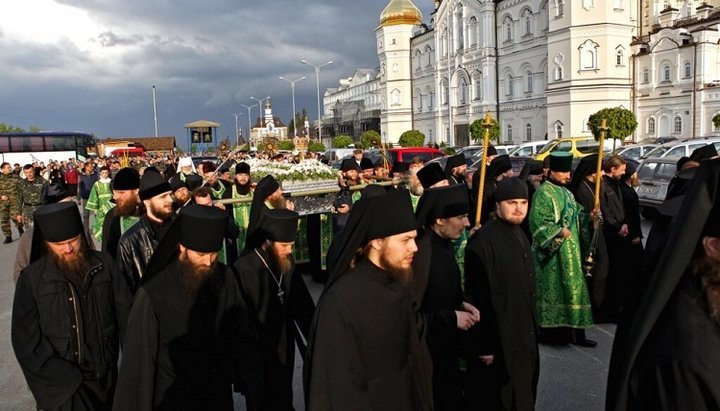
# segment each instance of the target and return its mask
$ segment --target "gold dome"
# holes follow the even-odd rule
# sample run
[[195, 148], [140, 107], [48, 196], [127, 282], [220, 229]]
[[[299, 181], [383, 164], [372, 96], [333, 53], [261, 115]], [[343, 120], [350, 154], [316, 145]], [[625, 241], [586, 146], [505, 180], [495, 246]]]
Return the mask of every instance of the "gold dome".
[[380, 26], [387, 26], [403, 24], [417, 25], [422, 22], [422, 14], [418, 8], [413, 4], [411, 0], [390, 0], [390, 2], [381, 13], [380, 18]]

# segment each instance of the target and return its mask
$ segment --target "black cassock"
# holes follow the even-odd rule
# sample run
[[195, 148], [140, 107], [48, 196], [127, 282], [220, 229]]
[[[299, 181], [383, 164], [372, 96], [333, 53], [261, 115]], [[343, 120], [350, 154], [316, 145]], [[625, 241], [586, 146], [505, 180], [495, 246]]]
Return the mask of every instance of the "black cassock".
[[443, 239], [430, 229], [423, 235], [429, 237], [425, 242], [422, 238], [418, 243], [430, 248], [430, 266], [427, 285], [422, 302], [422, 310], [427, 326], [427, 341], [433, 364], [433, 390], [435, 410], [458, 410], [462, 403], [462, 378], [460, 370], [460, 340], [461, 332], [457, 327], [456, 310], [462, 310], [463, 296], [460, 281], [460, 273], [455, 257], [454, 249], [450, 240]]
[[[476, 304], [481, 313], [481, 322], [471, 328], [467, 341], [468, 372], [470, 385], [466, 391], [467, 409], [478, 409], [481, 405], [493, 409], [533, 410], [539, 371], [536, 312], [536, 284], [534, 263], [529, 244], [520, 226], [509, 224], [497, 218], [486, 224], [468, 241], [465, 253], [465, 290]], [[494, 355], [494, 363], [489, 367], [480, 362], [477, 356]]]
[[[267, 253], [259, 248], [247, 252], [238, 259], [234, 267], [244, 297], [248, 306], [250, 344], [243, 354], [242, 386], [240, 389], [246, 397], [248, 409], [289, 410], [293, 409], [293, 399], [292, 384], [295, 361], [295, 344], [296, 340], [304, 355], [305, 343], [312, 319], [314, 305], [311, 297], [299, 273], [294, 273], [294, 267], [282, 277], [281, 289], [278, 288], [279, 270], [273, 266]], [[262, 260], [263, 258], [274, 272], [270, 273]], [[255, 250], [261, 255], [261, 260]], [[282, 292], [282, 298], [278, 295]]]
[[182, 282], [180, 266], [176, 261], [150, 279], [138, 289], [129, 319], [113, 410], [233, 410], [232, 385], [238, 365], [238, 358], [244, 344], [243, 337], [246, 327], [245, 306], [232, 272], [221, 264], [195, 296], [190, 296]]
[[372, 410], [415, 411], [432, 409], [431, 364], [418, 327], [418, 319], [413, 303], [412, 291], [409, 285], [392, 281], [387, 274], [364, 258], [357, 266], [339, 278], [320, 299], [315, 316], [312, 340], [305, 377], [305, 386], [308, 410]]
[[708, 314], [699, 278], [684, 277], [681, 281], [640, 351], [630, 376], [628, 409], [647, 410], [720, 410], [720, 326], [711, 320]]

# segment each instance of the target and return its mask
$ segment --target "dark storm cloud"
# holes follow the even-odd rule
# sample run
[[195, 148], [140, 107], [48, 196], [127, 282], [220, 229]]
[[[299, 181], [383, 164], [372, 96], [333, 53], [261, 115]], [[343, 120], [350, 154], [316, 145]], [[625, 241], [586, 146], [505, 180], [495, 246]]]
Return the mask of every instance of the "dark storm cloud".
[[[247, 127], [247, 112], [239, 104], [255, 104], [249, 97], [272, 96], [274, 112], [286, 121], [291, 115], [290, 86], [277, 77], [297, 78], [306, 75], [307, 80], [299, 82], [296, 89], [297, 109], [307, 108], [312, 118], [316, 118], [315, 71], [298, 60], [303, 59], [319, 64], [332, 59], [335, 64], [322, 68], [321, 92], [336, 85], [339, 78], [351, 76], [356, 68], [372, 68], [377, 66], [374, 31], [381, 11], [389, 0], [207, 0], [152, 1], [142, 0], [58, 0], [63, 4], [85, 11], [101, 29], [88, 40], [106, 52], [97, 54], [66, 41], [52, 44], [32, 44], [0, 34], [0, 73], [0, 88], [10, 91], [14, 104], [0, 103], [1, 122], [17, 123], [22, 126], [32, 124], [50, 128], [69, 120], [101, 136], [147, 134], [152, 130], [150, 88], [156, 84], [161, 133], [184, 137], [183, 123], [203, 118], [223, 123], [222, 135], [234, 133], [234, 121], [229, 112], [243, 113], [240, 124]], [[428, 5], [419, 4], [428, 20]], [[252, 117], [259, 116], [256, 108]]]

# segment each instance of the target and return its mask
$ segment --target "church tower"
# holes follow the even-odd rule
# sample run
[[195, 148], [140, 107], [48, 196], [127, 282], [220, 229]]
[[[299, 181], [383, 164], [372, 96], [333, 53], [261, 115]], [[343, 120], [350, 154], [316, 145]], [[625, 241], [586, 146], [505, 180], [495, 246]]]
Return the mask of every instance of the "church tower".
[[265, 125], [268, 131], [268, 132], [272, 132], [275, 126], [274, 124], [274, 120], [271, 107], [270, 100], [269, 98], [266, 99], [265, 110]]
[[380, 15], [380, 24], [376, 31], [377, 49], [380, 66], [382, 102], [381, 119], [381, 135], [383, 142], [397, 143], [402, 133], [413, 128], [412, 113], [411, 51], [410, 42], [414, 27], [422, 22], [422, 12], [409, 0], [391, 0]]

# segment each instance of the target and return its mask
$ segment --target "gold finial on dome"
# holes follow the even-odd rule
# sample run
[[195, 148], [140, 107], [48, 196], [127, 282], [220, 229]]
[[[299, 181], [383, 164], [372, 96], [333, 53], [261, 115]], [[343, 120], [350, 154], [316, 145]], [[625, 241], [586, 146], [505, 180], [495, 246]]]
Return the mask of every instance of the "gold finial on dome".
[[422, 14], [418, 8], [413, 4], [411, 0], [390, 0], [390, 2], [381, 13], [380, 18], [380, 26], [387, 26], [404, 24], [417, 25], [422, 22]]

